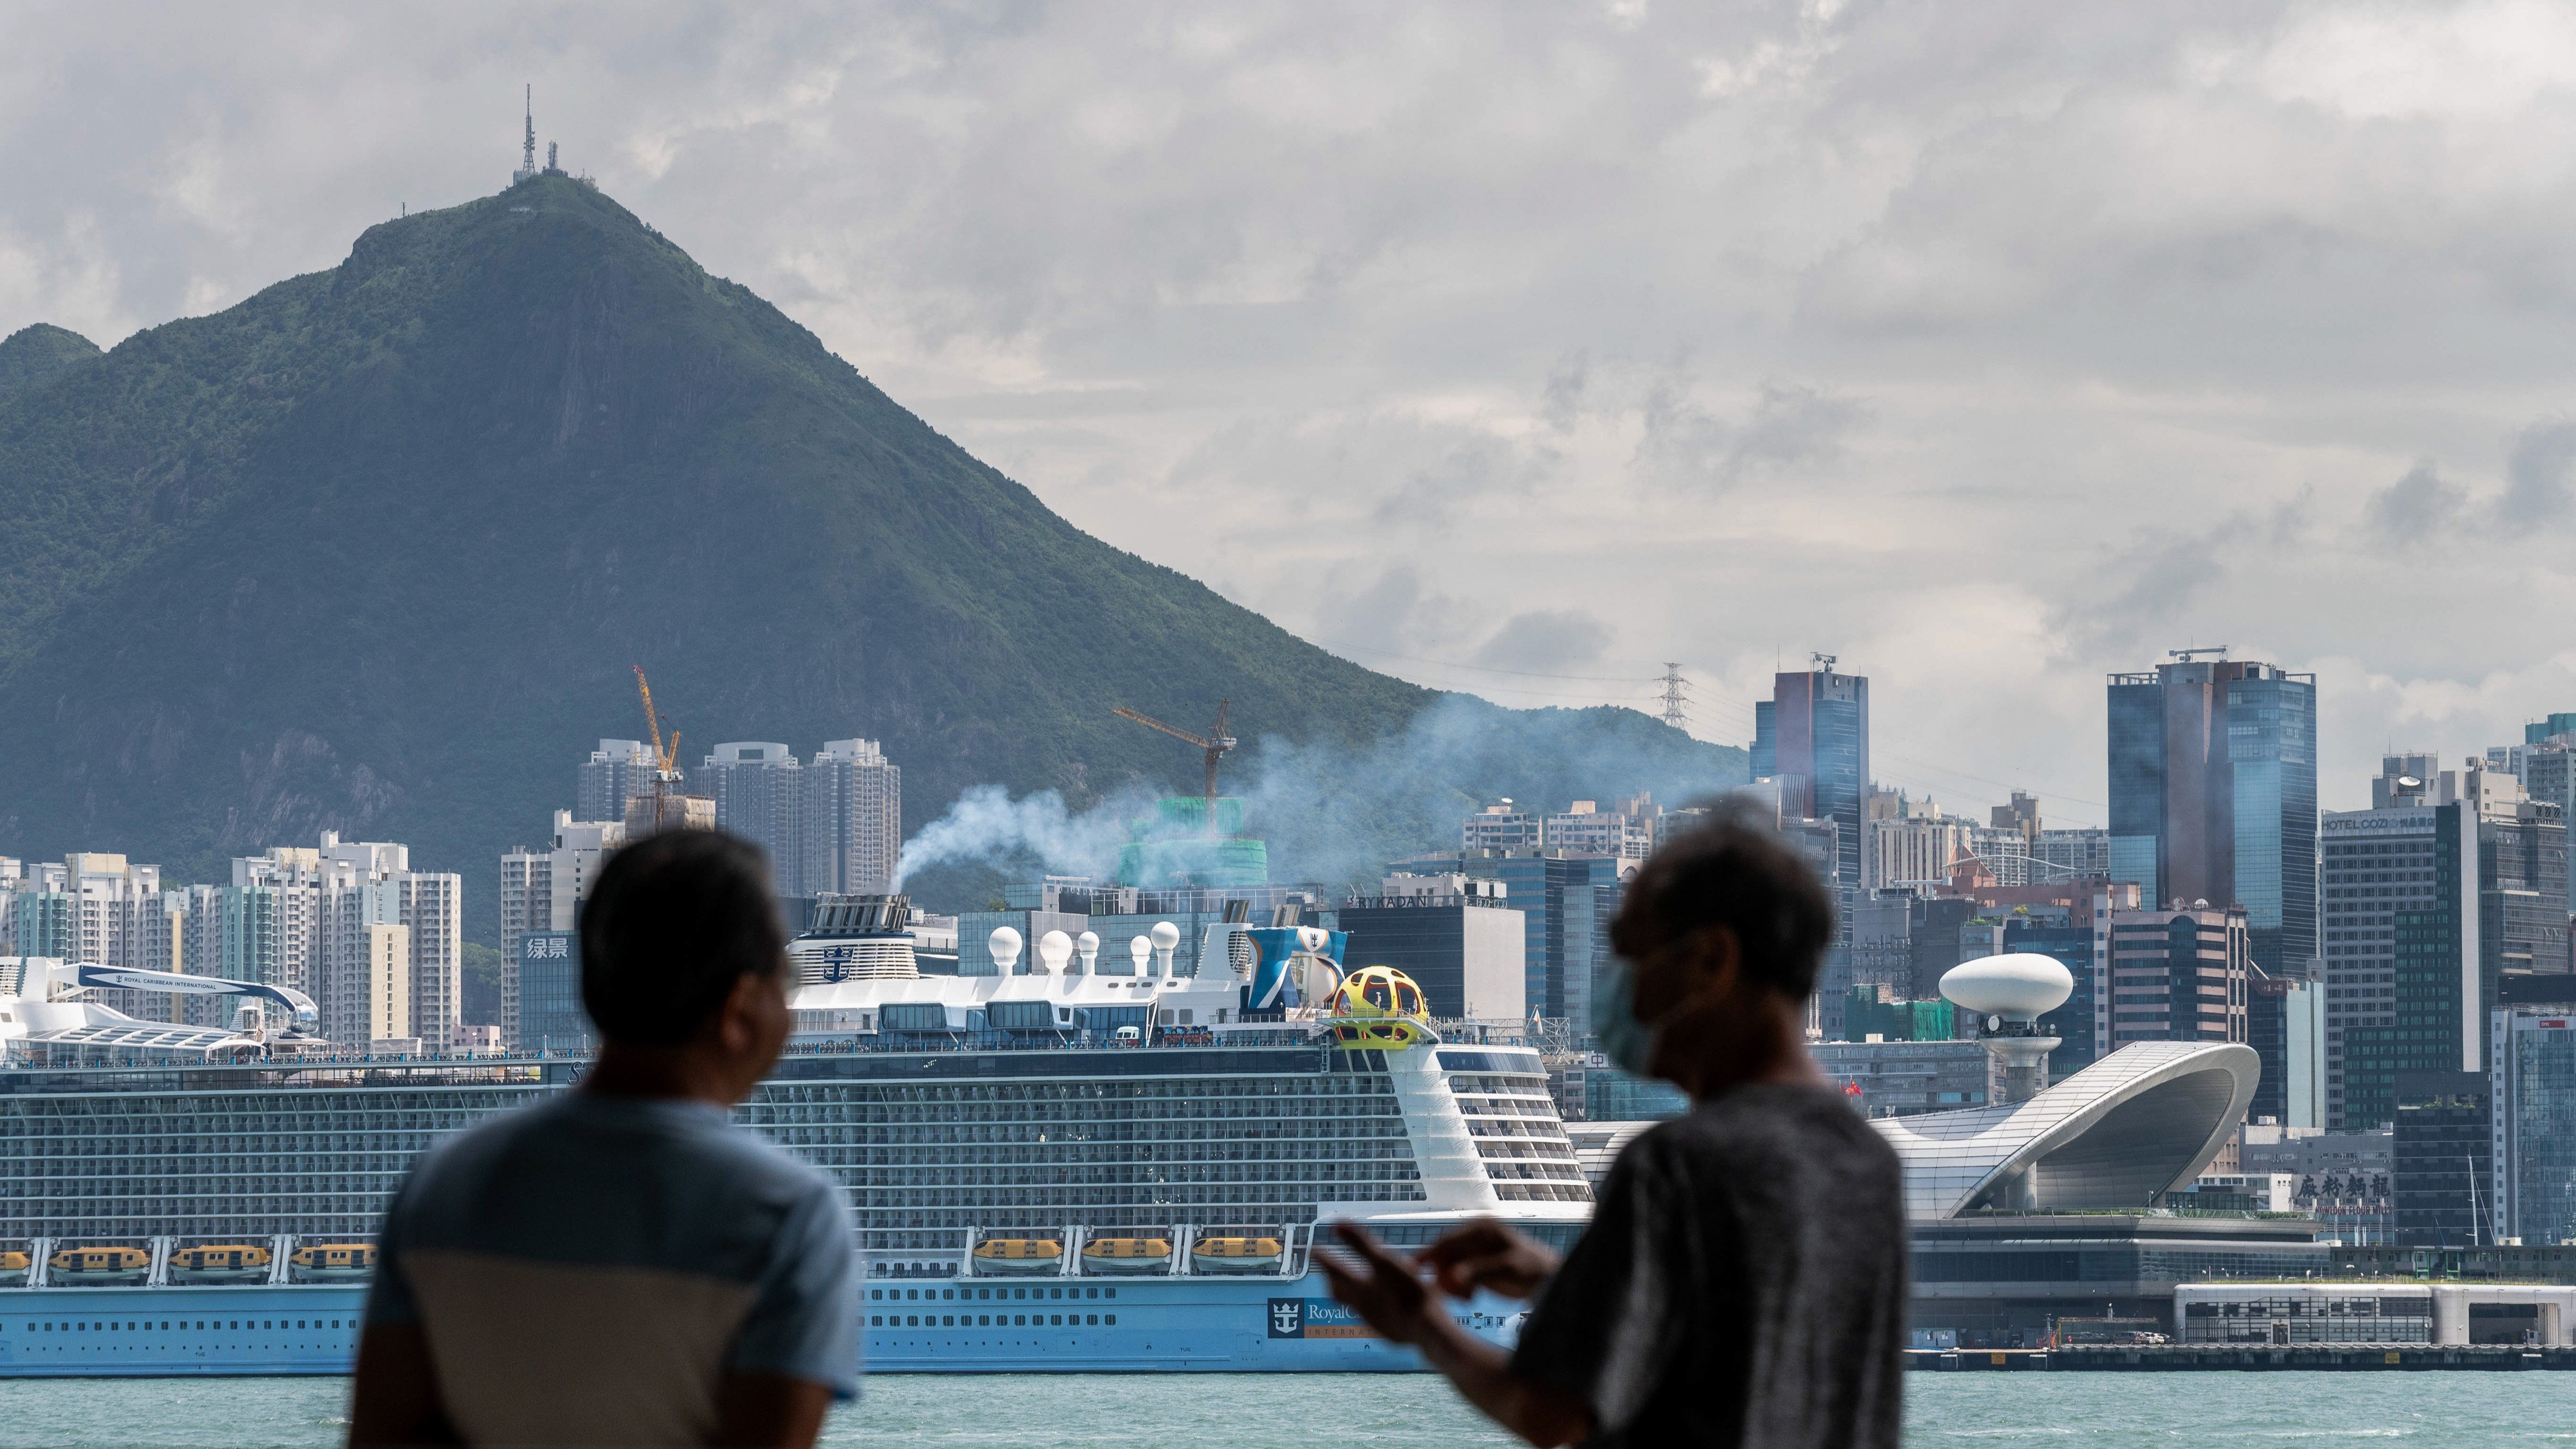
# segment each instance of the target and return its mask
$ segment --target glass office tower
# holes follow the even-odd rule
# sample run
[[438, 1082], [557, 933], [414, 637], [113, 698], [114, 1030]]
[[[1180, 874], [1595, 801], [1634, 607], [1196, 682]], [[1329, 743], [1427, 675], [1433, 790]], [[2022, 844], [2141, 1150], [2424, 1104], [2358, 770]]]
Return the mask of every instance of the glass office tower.
[[1781, 780], [1782, 817], [1833, 820], [1837, 828], [1835, 869], [1838, 907], [1848, 918], [1851, 894], [1860, 884], [1866, 836], [1863, 824], [1870, 784], [1868, 679], [1835, 672], [1830, 656], [1818, 656], [1819, 667], [1809, 672], [1776, 674], [1774, 699], [1756, 704], [1756, 737], [1751, 753], [1757, 769]]
[[2115, 880], [2136, 882], [2159, 906], [2206, 900], [2211, 906], [2241, 905], [2248, 913], [2256, 963], [2269, 972], [2299, 975], [2317, 954], [2317, 803], [2315, 677], [2256, 662], [2182, 657], [2153, 671], [2109, 676], [2108, 701], [2111, 872]]

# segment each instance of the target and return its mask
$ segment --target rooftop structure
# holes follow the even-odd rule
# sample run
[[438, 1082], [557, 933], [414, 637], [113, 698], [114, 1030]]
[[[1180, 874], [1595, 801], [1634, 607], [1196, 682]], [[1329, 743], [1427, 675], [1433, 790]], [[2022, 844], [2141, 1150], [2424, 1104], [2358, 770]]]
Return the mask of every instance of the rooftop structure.
[[1914, 1219], [1947, 1219], [1969, 1210], [2004, 1211], [2141, 1208], [2158, 1203], [2164, 1193], [2189, 1186], [2230, 1140], [2253, 1097], [2259, 1059], [2251, 1048], [2235, 1043], [2170, 1041], [2132, 1044], [2025, 1101], [1954, 1112], [1880, 1118], [1872, 1122], [1904, 1159], [1907, 1209]]

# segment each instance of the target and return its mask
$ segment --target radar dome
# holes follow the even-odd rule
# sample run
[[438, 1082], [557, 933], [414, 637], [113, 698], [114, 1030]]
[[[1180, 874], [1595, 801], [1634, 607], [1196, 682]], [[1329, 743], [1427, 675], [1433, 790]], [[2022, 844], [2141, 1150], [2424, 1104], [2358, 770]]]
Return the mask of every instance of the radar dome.
[[1942, 996], [1973, 1013], [2028, 1021], [2063, 1004], [2073, 993], [2074, 981], [2069, 969], [2054, 957], [2033, 953], [2009, 953], [1971, 960], [1949, 970], [1939, 982]]
[[1162, 921], [1155, 924], [1149, 932], [1154, 949], [1168, 951], [1176, 948], [1180, 940], [1180, 932], [1176, 925], [1168, 921]]
[[988, 939], [988, 947], [995, 964], [1003, 974], [1009, 974], [1019, 958], [1023, 947], [1023, 936], [1015, 929], [1004, 925], [995, 929]]
[[1049, 930], [1041, 936], [1038, 946], [1038, 954], [1045, 970], [1051, 973], [1061, 973], [1071, 959], [1074, 949], [1072, 938], [1061, 930]]

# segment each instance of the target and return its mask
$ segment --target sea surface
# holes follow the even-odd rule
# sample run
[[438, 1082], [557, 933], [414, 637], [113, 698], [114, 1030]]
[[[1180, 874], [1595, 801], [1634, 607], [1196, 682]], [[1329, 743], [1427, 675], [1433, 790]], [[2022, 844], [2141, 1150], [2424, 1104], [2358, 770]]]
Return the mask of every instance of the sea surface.
[[[2576, 1373], [2399, 1372], [1909, 1375], [1908, 1447], [2029, 1445], [2097, 1449], [2137, 1446], [2392, 1443], [2415, 1449], [2576, 1442]], [[871, 1380], [863, 1401], [836, 1409], [823, 1438], [830, 1445], [1024, 1446], [1201, 1445], [1222, 1449], [1287, 1449], [1292, 1446], [1497, 1446], [1516, 1442], [1481, 1421], [1435, 1378], [1418, 1375], [1050, 1376], [886, 1376]], [[347, 1380], [322, 1378], [0, 1381], [0, 1449], [146, 1449], [239, 1445], [239, 1449], [320, 1449], [343, 1442]]]

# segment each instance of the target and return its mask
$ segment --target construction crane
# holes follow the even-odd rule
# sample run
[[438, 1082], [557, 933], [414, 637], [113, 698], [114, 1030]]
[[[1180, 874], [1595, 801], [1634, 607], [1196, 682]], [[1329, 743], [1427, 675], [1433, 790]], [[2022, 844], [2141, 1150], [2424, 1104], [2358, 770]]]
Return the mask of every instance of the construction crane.
[[634, 670], [656, 760], [657, 778], [666, 784], [680, 779], [677, 766], [681, 733], [674, 730], [665, 749], [660, 729], [661, 717], [655, 712], [647, 678], [638, 664]]
[[1237, 747], [1238, 741], [1226, 732], [1230, 701], [1221, 698], [1214, 723], [1207, 735], [1201, 736], [1123, 706], [1113, 708], [1113, 714], [1200, 747], [1204, 754], [1205, 776], [1206, 824], [1211, 835], [1219, 833], [1217, 810], [1219, 763], [1223, 755]]
[[652, 789], [652, 827], [656, 832], [675, 822], [669, 821], [670, 797], [682, 777], [678, 767], [680, 733], [675, 729], [671, 734], [666, 748], [660, 728], [662, 720], [654, 708], [648, 682], [639, 664], [634, 670], [653, 748], [655, 768]]

